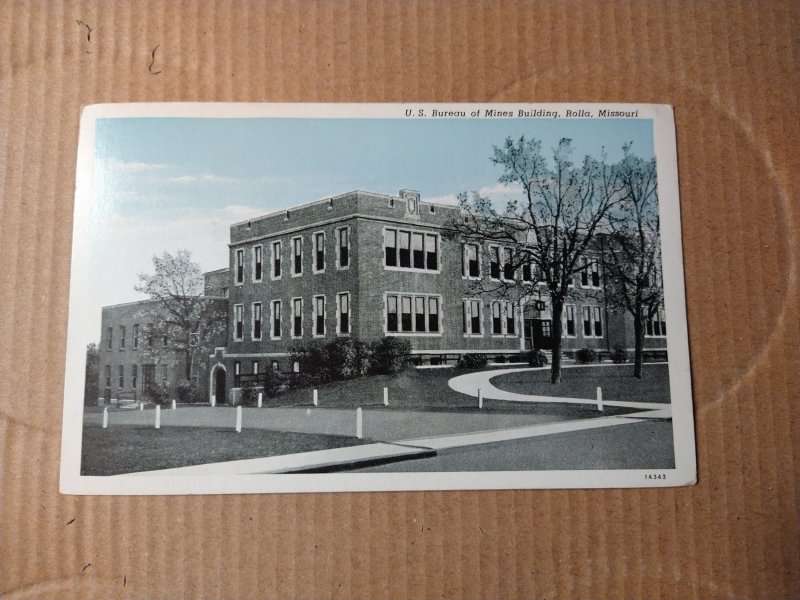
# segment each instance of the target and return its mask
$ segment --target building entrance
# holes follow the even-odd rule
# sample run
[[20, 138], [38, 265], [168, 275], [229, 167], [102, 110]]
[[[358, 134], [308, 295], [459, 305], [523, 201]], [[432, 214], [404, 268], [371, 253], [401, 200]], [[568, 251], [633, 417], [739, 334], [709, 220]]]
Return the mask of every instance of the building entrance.
[[226, 371], [222, 368], [217, 368], [215, 372], [214, 383], [214, 394], [218, 405], [226, 402]]
[[550, 319], [531, 319], [530, 324], [532, 337], [533, 347], [535, 349], [549, 350], [553, 348], [552, 327], [552, 323]]

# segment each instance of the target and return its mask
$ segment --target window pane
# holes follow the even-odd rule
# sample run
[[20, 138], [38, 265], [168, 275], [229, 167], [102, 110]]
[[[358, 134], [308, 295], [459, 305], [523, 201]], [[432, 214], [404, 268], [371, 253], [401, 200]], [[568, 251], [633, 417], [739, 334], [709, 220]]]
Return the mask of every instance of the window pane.
[[386, 266], [397, 266], [397, 234], [396, 230], [388, 229], [385, 232], [385, 262]]
[[471, 326], [471, 332], [474, 334], [480, 334], [481, 330], [480, 323], [480, 305], [479, 301], [471, 301], [471, 317], [472, 321]]
[[396, 296], [387, 296], [387, 331], [396, 332], [398, 331], [397, 298]]
[[439, 319], [438, 298], [429, 298], [428, 301], [429, 314], [428, 319], [428, 330], [431, 332], [439, 332]]
[[499, 279], [500, 275], [500, 249], [497, 247], [492, 247], [490, 251], [491, 260], [490, 269], [490, 277], [495, 279]]
[[426, 269], [435, 270], [438, 268], [438, 247], [437, 237], [434, 235], [428, 234], [425, 239], [426, 249]]
[[411, 266], [410, 255], [410, 240], [411, 236], [410, 232], [405, 232], [401, 231], [399, 234], [399, 261], [400, 267], [408, 268]]
[[513, 303], [508, 302], [506, 306], [506, 330], [507, 334], [511, 335], [515, 335], [515, 311]]
[[498, 302], [492, 302], [492, 334], [501, 334], [502, 332], [501, 326], [500, 303]]
[[407, 296], [403, 296], [401, 299], [401, 323], [402, 331], [406, 332], [410, 332], [412, 329], [411, 300], [411, 298]]
[[592, 332], [590, 313], [589, 307], [583, 307], [583, 332], [585, 336], [591, 336]]
[[415, 331], [424, 332], [426, 327], [425, 312], [425, 298], [421, 297], [415, 297], [414, 300], [415, 326]]

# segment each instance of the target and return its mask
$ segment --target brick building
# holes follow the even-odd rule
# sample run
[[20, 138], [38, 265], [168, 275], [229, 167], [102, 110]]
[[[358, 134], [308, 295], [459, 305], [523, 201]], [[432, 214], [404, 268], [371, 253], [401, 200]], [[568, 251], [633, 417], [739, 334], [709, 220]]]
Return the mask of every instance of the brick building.
[[[98, 386], [100, 403], [109, 403], [113, 404], [151, 400], [155, 384], [165, 385], [170, 398], [175, 398], [177, 386], [187, 378], [187, 352], [177, 347], [173, 333], [163, 326], [164, 310], [155, 300], [146, 300], [102, 307], [100, 344], [98, 348]], [[191, 361], [191, 379], [198, 386], [200, 398], [208, 398], [208, 357], [215, 347], [225, 343], [225, 332], [216, 337], [191, 347], [188, 355]], [[205, 290], [200, 300], [210, 309], [227, 313], [227, 301], [224, 297], [228, 278], [227, 269], [204, 274]]]
[[[467, 243], [446, 237], [447, 223], [461, 214], [457, 207], [424, 202], [413, 190], [401, 190], [397, 197], [356, 191], [231, 225], [226, 287], [217, 275], [216, 283], [229, 300], [228, 337], [223, 347], [216, 349], [210, 360], [208, 380], [211, 402], [230, 398], [231, 390], [239, 386], [241, 376], [260, 372], [264, 369], [291, 370], [290, 349], [312, 340], [329, 341], [343, 335], [366, 341], [397, 335], [409, 340], [417, 363], [434, 364], [451, 361], [466, 353], [481, 353], [507, 360], [528, 348], [551, 348], [551, 324], [546, 287], [535, 283], [531, 268], [511, 268], [512, 248]], [[564, 350], [633, 348], [633, 327], [630, 315], [608, 310], [602, 301], [603, 273], [602, 256], [586, 260], [586, 269], [575, 279], [576, 301], [568, 303], [564, 315]], [[522, 279], [516, 292], [501, 298], [476, 288], [476, 281]], [[664, 348], [666, 325], [662, 318], [648, 325], [647, 348]]]

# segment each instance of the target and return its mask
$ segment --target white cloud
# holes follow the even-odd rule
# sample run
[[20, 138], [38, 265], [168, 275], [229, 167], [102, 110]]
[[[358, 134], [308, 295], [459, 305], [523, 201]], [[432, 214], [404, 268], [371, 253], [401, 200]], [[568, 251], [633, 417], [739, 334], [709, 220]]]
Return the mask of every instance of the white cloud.
[[241, 182], [243, 180], [237, 178], [217, 175], [210, 173], [202, 173], [195, 175], [183, 175], [175, 177], [171, 177], [167, 180], [174, 182], [188, 184], [202, 183], [215, 184], [233, 184]]
[[[521, 185], [517, 184], [506, 185], [499, 183], [492, 186], [484, 186], [476, 191], [482, 196], [490, 198], [498, 208], [504, 208], [508, 200], [523, 200], [523, 190]], [[422, 201], [458, 206], [458, 194], [454, 192], [449, 194], [433, 197], [424, 197]], [[472, 190], [468, 191], [471, 195]]]
[[114, 162], [113, 166], [120, 170], [141, 172], [144, 171], [154, 171], [166, 169], [170, 166], [163, 163], [127, 162]]

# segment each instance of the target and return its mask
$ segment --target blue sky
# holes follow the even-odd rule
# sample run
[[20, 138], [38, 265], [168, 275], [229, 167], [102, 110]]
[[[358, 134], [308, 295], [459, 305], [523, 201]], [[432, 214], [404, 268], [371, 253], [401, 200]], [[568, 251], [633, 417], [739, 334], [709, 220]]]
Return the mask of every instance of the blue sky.
[[275, 210], [357, 189], [392, 195], [402, 188], [419, 189], [424, 200], [452, 202], [460, 191], [479, 191], [501, 201], [518, 193], [496, 183], [502, 171], [490, 161], [492, 146], [502, 144], [507, 136], [540, 138], [547, 154], [563, 136], [573, 139], [576, 163], [586, 154], [598, 156], [604, 146], [611, 161], [621, 158], [623, 143], [633, 141], [634, 152], [647, 159], [653, 156], [652, 122], [648, 119], [637, 120], [523, 119], [457, 119], [427, 120], [393, 119], [162, 118], [97, 119], [91, 236], [92, 269], [100, 286], [96, 293], [99, 337], [99, 306], [142, 299], [133, 289], [137, 273], [152, 271], [152, 254], [186, 248], [205, 271], [227, 266], [228, 225]]

